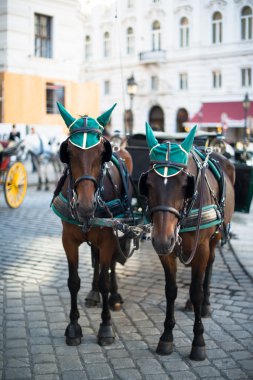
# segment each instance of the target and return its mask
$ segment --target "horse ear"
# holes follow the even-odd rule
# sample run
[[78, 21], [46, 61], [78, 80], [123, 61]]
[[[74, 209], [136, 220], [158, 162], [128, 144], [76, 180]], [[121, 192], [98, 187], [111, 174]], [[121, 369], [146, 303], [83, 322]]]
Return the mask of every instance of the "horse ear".
[[151, 127], [147, 121], [146, 124], [146, 138], [147, 144], [149, 148], [150, 149], [152, 149], [154, 146], [158, 145], [158, 142], [154, 135], [153, 131]]
[[102, 125], [104, 128], [108, 123], [110, 119], [111, 115], [111, 114], [114, 108], [116, 107], [117, 103], [115, 103], [111, 108], [104, 113], [98, 117], [97, 118], [98, 123]]
[[60, 113], [68, 128], [75, 120], [75, 118], [71, 116], [65, 108], [61, 103], [57, 102], [57, 105]]
[[181, 144], [182, 148], [187, 152], [189, 153], [192, 147], [196, 131], [197, 125], [195, 125], [191, 130], [188, 135], [185, 139]]

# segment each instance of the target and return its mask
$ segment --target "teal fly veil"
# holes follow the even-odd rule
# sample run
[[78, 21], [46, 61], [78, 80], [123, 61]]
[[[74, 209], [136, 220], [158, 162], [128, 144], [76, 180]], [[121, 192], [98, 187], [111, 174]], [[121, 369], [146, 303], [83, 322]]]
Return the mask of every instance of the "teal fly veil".
[[[104, 113], [95, 119], [88, 117], [81, 117], [77, 119], [71, 116], [61, 103], [57, 103], [58, 108], [63, 119], [66, 125], [69, 129], [70, 134], [76, 132], [69, 137], [69, 141], [74, 145], [82, 149], [88, 149], [98, 144], [101, 140], [101, 136], [103, 132], [104, 128], [109, 121], [113, 110], [115, 108], [116, 104]], [[85, 134], [81, 129], [85, 128], [88, 130]], [[80, 128], [80, 133], [77, 132]], [[88, 133], [90, 129], [90, 133]]]
[[[173, 143], [165, 143], [159, 144], [149, 124], [146, 122], [146, 138], [148, 146], [150, 150], [150, 160], [158, 162], [153, 165], [153, 167], [157, 174], [163, 177], [169, 177], [177, 174], [183, 169], [175, 167], [163, 165], [163, 161], [170, 162], [177, 164], [188, 164], [188, 155], [192, 147], [196, 131], [197, 125], [193, 128], [185, 139], [181, 144]], [[160, 160], [161, 164], [158, 164]]]

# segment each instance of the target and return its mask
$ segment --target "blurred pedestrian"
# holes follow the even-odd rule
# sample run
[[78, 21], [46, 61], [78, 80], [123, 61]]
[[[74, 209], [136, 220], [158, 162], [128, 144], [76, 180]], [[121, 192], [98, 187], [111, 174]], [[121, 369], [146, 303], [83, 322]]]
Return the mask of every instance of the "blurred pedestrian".
[[10, 133], [9, 137], [9, 141], [15, 141], [13, 142], [20, 140], [20, 132], [16, 129], [16, 125], [14, 123], [12, 126], [12, 131]]

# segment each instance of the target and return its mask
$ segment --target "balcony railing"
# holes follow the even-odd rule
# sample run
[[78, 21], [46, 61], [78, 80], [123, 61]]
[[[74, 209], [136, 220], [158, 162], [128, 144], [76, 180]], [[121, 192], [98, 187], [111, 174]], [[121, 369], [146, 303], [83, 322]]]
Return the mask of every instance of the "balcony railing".
[[140, 55], [140, 63], [146, 64], [153, 63], [162, 63], [166, 62], [166, 51], [164, 50], [151, 50], [153, 51], [141, 52]]

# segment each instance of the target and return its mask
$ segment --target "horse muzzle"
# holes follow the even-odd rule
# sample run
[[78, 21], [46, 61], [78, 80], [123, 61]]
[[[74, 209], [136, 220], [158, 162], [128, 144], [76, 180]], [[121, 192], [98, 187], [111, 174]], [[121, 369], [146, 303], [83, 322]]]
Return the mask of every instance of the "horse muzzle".
[[166, 239], [161, 239], [154, 237], [152, 237], [152, 244], [155, 250], [159, 256], [162, 256], [171, 254], [173, 252], [176, 242], [175, 236], [173, 235], [169, 235], [171, 236], [166, 237]]
[[81, 204], [81, 203], [77, 201], [75, 204], [75, 207], [76, 211], [79, 221], [84, 222], [94, 217], [96, 206], [96, 201], [95, 201], [90, 205], [85, 206]]

